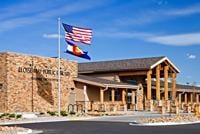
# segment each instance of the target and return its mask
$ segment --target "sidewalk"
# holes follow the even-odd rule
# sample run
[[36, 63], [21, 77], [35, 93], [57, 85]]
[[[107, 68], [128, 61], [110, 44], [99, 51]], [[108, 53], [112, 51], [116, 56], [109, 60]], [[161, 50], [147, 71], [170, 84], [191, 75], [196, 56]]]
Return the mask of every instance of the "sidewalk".
[[[172, 115], [167, 114], [163, 115], [153, 112], [139, 112], [135, 111], [137, 112], [132, 112], [130, 115], [130, 113], [126, 115], [114, 116], [82, 116], [78, 117], [74, 116], [60, 117], [50, 117], [52, 116], [46, 117], [40, 117], [28, 119], [13, 120], [5, 121], [0, 121], [0, 125], [8, 125], [23, 124], [34, 123], [51, 122], [71, 121], [96, 121], [113, 122], [133, 122], [137, 121], [142, 118], [153, 118], [151, 117], [155, 118], [171, 116], [175, 116], [175, 114], [170, 114]], [[188, 115], [187, 113], [183, 113], [180, 115]]]
[[0, 125], [8, 125], [23, 124], [35, 123], [50, 122], [55, 122], [68, 121], [83, 120], [87, 120], [92, 119], [97, 117], [92, 117], [88, 116], [86, 117], [40, 117], [29, 119], [14, 120], [6, 121], [0, 121]]

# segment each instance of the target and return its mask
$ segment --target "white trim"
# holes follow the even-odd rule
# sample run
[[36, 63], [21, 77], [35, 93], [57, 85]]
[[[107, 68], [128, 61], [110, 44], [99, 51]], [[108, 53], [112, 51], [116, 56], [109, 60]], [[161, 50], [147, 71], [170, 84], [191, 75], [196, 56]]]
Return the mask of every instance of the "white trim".
[[113, 84], [103, 84], [109, 87], [113, 87], [114, 89], [114, 87], [119, 88], [128, 88], [137, 89], [139, 87], [136, 85], [127, 85]]
[[163, 58], [154, 64], [150, 67], [152, 69], [166, 60], [173, 66], [173, 69], [174, 67], [179, 74], [180, 72], [181, 71], [177, 68], [179, 67], [177, 67], [166, 57]]

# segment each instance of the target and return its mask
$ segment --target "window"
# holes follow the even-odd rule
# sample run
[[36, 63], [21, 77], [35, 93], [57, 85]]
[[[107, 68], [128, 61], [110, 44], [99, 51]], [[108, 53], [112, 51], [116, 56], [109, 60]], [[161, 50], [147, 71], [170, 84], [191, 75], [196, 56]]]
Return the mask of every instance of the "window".
[[[115, 89], [115, 96], [114, 97], [115, 101], [120, 101], [120, 90], [119, 89]], [[112, 101], [112, 90], [109, 90], [109, 101]]]
[[115, 91], [115, 101], [120, 101], [120, 91], [121, 90], [117, 89]]

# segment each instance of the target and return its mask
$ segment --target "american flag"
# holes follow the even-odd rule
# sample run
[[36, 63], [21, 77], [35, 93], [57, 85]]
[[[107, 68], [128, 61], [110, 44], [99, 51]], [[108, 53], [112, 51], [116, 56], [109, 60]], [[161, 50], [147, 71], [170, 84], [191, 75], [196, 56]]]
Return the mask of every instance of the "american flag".
[[65, 37], [66, 40], [69, 41], [80, 42], [86, 44], [91, 44], [92, 34], [92, 29], [84, 28], [77, 27], [69, 25], [63, 23], [63, 26], [66, 32]]

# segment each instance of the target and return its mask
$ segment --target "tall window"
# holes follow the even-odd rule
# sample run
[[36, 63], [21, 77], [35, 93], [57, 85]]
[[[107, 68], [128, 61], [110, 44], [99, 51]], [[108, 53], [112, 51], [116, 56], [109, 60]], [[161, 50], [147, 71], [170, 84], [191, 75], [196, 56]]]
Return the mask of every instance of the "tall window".
[[119, 89], [115, 89], [115, 101], [120, 101], [120, 90]]

